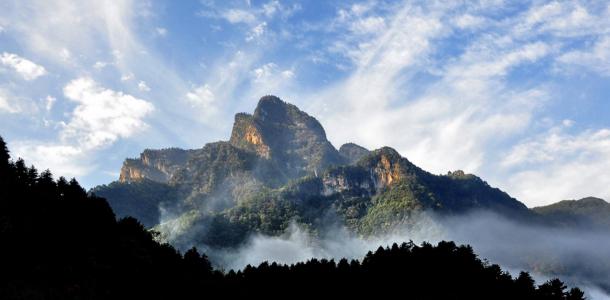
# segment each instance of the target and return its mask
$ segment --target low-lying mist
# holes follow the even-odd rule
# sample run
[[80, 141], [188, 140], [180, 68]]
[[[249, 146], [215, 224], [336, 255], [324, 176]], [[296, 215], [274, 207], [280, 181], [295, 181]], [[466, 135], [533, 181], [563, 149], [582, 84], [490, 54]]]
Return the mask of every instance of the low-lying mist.
[[252, 235], [244, 246], [233, 250], [209, 250], [208, 255], [218, 266], [225, 269], [241, 269], [248, 264], [255, 265], [265, 261], [289, 264], [314, 258], [335, 258], [361, 259], [367, 252], [382, 246], [411, 241], [417, 243], [426, 242], [435, 243], [442, 240], [450, 240], [460, 244], [470, 244], [481, 258], [500, 265], [513, 273], [523, 270], [529, 271], [539, 284], [550, 278], [558, 277], [569, 285], [577, 285], [587, 291], [588, 299], [610, 299], [610, 236], [608, 232], [545, 227], [538, 225], [524, 225], [490, 212], [475, 212], [466, 215], [453, 217], [440, 217], [430, 214], [421, 215], [416, 226], [397, 228], [390, 234], [368, 238], [358, 237], [343, 228], [335, 226], [314, 234], [294, 224], [281, 236]]

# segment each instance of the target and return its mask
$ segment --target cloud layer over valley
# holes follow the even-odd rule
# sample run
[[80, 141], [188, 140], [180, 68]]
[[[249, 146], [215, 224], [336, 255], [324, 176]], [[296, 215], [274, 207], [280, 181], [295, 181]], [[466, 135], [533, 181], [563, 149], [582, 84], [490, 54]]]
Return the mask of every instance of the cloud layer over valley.
[[368, 251], [373, 251], [380, 246], [390, 246], [394, 243], [399, 243], [412, 241], [417, 244], [424, 242], [436, 243], [442, 240], [452, 240], [459, 244], [470, 244], [480, 258], [499, 265], [508, 270], [516, 277], [521, 270], [530, 271], [539, 284], [551, 278], [558, 277], [572, 285], [582, 286], [593, 299], [610, 299], [610, 266], [606, 259], [610, 254], [610, 238], [605, 231], [592, 231], [557, 228], [519, 223], [489, 212], [480, 211], [457, 217], [443, 218], [429, 214], [421, 216], [414, 227], [398, 228], [391, 234], [366, 238], [355, 236], [341, 227], [334, 227], [313, 236], [305, 229], [293, 224], [284, 235], [275, 237], [254, 234], [245, 245], [236, 250], [210, 252], [212, 259], [225, 269], [241, 269], [248, 264], [257, 265], [264, 261], [290, 264], [314, 258], [339, 259], [344, 258], [361, 260]]

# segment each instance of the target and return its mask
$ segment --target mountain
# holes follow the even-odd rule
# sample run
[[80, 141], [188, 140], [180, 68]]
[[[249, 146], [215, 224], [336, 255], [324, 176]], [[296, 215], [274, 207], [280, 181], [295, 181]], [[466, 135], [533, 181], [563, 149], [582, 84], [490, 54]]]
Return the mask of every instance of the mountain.
[[[452, 242], [441, 241], [436, 246], [426, 243], [419, 246], [411, 242], [384, 248], [380, 247], [360, 260], [313, 259], [291, 265], [264, 262], [257, 266], [247, 266], [242, 270], [226, 272], [214, 269], [208, 258], [192, 248], [181, 254], [172, 246], [155, 241], [153, 232], [146, 230], [136, 219], [128, 217], [118, 220], [105, 199], [87, 194], [75, 179], [68, 181], [62, 177], [55, 181], [49, 170], [40, 173], [33, 167], [27, 168], [23, 160], [11, 161], [4, 140], [0, 137], [0, 264], [0, 299], [189, 299], [253, 297], [258, 298], [285, 298], [300, 290], [299, 295], [318, 296], [320, 290], [312, 287], [323, 288], [326, 296], [355, 298], [364, 294], [387, 297], [399, 294], [408, 298], [427, 299], [449, 298], [474, 299], [489, 297], [496, 299], [547, 299], [551, 300], [584, 299], [583, 291], [575, 287], [569, 290], [561, 280], [554, 279], [537, 286], [531, 276], [525, 272], [514, 278], [494, 264], [490, 264], [478, 257], [470, 246], [458, 246]], [[127, 186], [133, 184], [128, 181], [116, 184]], [[345, 288], [354, 285], [360, 288]], [[145, 180], [136, 182], [147, 184]]]
[[610, 229], [610, 203], [606, 202], [605, 200], [593, 197], [588, 197], [578, 200], [564, 200], [550, 205], [532, 208], [533, 211], [544, 217], [546, 221], [556, 226], [571, 227], [585, 227], [589, 228], [594, 227], [602, 229]]
[[230, 144], [238, 148], [255, 152], [261, 159], [268, 159], [278, 166], [278, 170], [283, 172], [287, 178], [296, 178], [322, 171], [332, 165], [344, 163], [344, 159], [328, 140], [321, 124], [314, 118], [303, 112], [293, 105], [285, 102], [274, 96], [265, 96], [260, 99], [253, 115], [241, 113], [236, 115], [231, 137]]
[[371, 152], [367, 149], [363, 147], [353, 143], [346, 143], [340, 147], [339, 152], [343, 157], [345, 160], [351, 164], [355, 163], [363, 157], [370, 153]]
[[119, 182], [125, 183], [130, 182], [136, 182], [148, 179], [153, 181], [167, 183], [177, 170], [178, 170], [187, 162], [195, 151], [192, 151], [174, 148], [169, 149], [155, 150], [148, 149], [142, 152], [139, 159], [126, 159], [120, 173]]
[[138, 159], [127, 159], [122, 167], [120, 181], [94, 188], [91, 192], [106, 198], [119, 216], [131, 215], [144, 220], [146, 225], [154, 226], [163, 238], [176, 244], [203, 243], [212, 247], [231, 247], [243, 242], [249, 233], [281, 234], [293, 221], [314, 230], [330, 224], [343, 224], [355, 232], [365, 235], [388, 231], [401, 224], [409, 224], [415, 215], [425, 211], [448, 215], [479, 209], [491, 210], [503, 215], [527, 218], [532, 214], [523, 204], [474, 175], [459, 171], [437, 176], [421, 169], [390, 147], [385, 147], [371, 151], [352, 143], [344, 144], [338, 151], [327, 139], [323, 127], [317, 120], [293, 105], [273, 96], [265, 96], [260, 99], [253, 114], [237, 113], [229, 141], [210, 143], [200, 149], [190, 150], [175, 149], [145, 150]]

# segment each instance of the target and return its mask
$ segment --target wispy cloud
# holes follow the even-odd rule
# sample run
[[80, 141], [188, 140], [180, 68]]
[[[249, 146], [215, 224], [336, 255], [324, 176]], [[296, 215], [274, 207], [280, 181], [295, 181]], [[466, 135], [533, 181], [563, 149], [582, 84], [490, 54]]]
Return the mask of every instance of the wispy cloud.
[[250, 24], [254, 23], [257, 19], [257, 17], [251, 12], [246, 10], [236, 9], [230, 9], [226, 11], [221, 15], [229, 22], [232, 23], [243, 23]]
[[576, 50], [565, 53], [558, 57], [557, 61], [560, 63], [559, 68], [566, 69], [587, 70], [597, 72], [605, 76], [610, 76], [610, 35], [604, 36], [595, 41], [588, 50]]
[[562, 126], [554, 127], [547, 132], [527, 139], [514, 146], [500, 163], [503, 168], [515, 169], [508, 183], [508, 187], [521, 199], [532, 205], [545, 205], [564, 199], [577, 199], [593, 195], [610, 199], [610, 192], [606, 183], [610, 181], [610, 176], [607, 171], [610, 166], [610, 129], [588, 130], [576, 134], [567, 132], [571, 122], [563, 122]]
[[145, 81], [140, 81], [138, 84], [138, 89], [143, 92], [147, 92], [151, 91], [151, 88], [147, 85]]
[[44, 67], [33, 62], [29, 60], [12, 53], [3, 52], [0, 56], [0, 63], [4, 66], [9, 68], [13, 70], [20, 75], [23, 79], [28, 80], [32, 80], [44, 75], [47, 73]]
[[11, 102], [12, 95], [11, 95], [4, 89], [0, 88], [0, 112], [11, 113], [17, 113], [21, 111], [21, 109], [18, 104], [17, 104], [12, 101]]

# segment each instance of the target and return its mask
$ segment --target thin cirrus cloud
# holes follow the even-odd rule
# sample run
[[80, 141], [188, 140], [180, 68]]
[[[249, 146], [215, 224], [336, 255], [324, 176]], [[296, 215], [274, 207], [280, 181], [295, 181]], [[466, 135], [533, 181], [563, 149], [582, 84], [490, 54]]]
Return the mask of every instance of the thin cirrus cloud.
[[[201, 1], [195, 9], [163, 1], [50, 1], [28, 0], [1, 4], [0, 23], [7, 28], [0, 37], [9, 39], [10, 48], [0, 48], [6, 60], [0, 67], [11, 72], [0, 72], [7, 83], [0, 85], [0, 112], [12, 117], [22, 116], [26, 103], [38, 103], [40, 110], [30, 109], [30, 117], [48, 118], [51, 122], [42, 135], [25, 132], [8, 143], [24, 157], [43, 166], [56, 162], [57, 171], [83, 176], [89, 186], [114, 180], [105, 174], [115, 174], [123, 159], [150, 147], [195, 147], [228, 136], [234, 112], [251, 111], [260, 95], [275, 94], [295, 104], [320, 119], [335, 147], [350, 141], [372, 148], [390, 145], [418, 165], [437, 174], [460, 168], [477, 174], [532, 206], [590, 194], [610, 198], [603, 171], [609, 158], [603, 146], [610, 138], [603, 134], [610, 124], [601, 119], [594, 122], [586, 110], [577, 115], [569, 108], [580, 104], [578, 99], [565, 96], [574, 91], [586, 92], [591, 107], [602, 107], [606, 90], [584, 90], [587, 83], [601, 84], [609, 74], [610, 5], [602, 1], [520, 1], [518, 5], [503, 1], [485, 2], [375, 1], [323, 2], [265, 1], [261, 3]], [[29, 81], [12, 66], [19, 57], [10, 53], [36, 53], [36, 64], [44, 71], [29, 67]], [[47, 95], [55, 95], [51, 109], [45, 109]], [[3, 129], [8, 128], [12, 119], [7, 117], [0, 122]], [[566, 150], [552, 140], [574, 145]], [[45, 76], [45, 65], [58, 76]], [[561, 125], [564, 119], [574, 120], [572, 126]], [[27, 10], [35, 4], [37, 11]]]
[[533, 137], [514, 146], [501, 162], [502, 167], [515, 169], [508, 183], [510, 189], [515, 191], [515, 195], [520, 199], [534, 201], [547, 198], [556, 199], [582, 198], [592, 196], [610, 198], [607, 183], [610, 179], [610, 175], [606, 171], [610, 166], [610, 129], [588, 130], [576, 134], [567, 132], [568, 124], [564, 124], [554, 128], [543, 134]]
[[577, 50], [565, 53], [558, 58], [558, 62], [568, 67], [576, 67], [576, 69], [593, 70], [605, 76], [610, 76], [610, 35], [601, 38], [594, 42], [594, 44], [587, 50]]
[[0, 87], [0, 112], [9, 113], [11, 114], [18, 113], [22, 110], [21, 109], [18, 104], [14, 103], [12, 100], [13, 97], [4, 89]]

